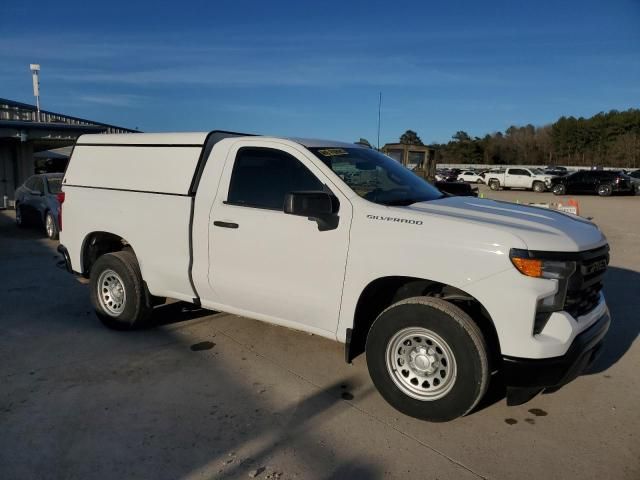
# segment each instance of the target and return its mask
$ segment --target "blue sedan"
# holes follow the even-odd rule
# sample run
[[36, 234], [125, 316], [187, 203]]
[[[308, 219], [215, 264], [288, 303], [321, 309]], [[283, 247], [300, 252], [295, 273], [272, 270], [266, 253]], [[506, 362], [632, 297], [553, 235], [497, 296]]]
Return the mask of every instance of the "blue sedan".
[[44, 226], [47, 236], [51, 239], [57, 239], [59, 235], [59, 220], [61, 189], [63, 174], [57, 173], [32, 175], [16, 191], [16, 222], [19, 227], [24, 227], [30, 225]]

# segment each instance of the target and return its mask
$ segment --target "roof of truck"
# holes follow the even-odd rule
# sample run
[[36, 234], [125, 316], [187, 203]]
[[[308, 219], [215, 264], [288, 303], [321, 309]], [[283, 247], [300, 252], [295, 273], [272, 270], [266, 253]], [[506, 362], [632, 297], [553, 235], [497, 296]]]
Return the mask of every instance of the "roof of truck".
[[110, 144], [127, 145], [187, 145], [202, 146], [209, 132], [180, 132], [178, 133], [140, 133], [118, 134], [92, 134], [80, 136], [76, 143], [80, 145], [85, 144], [106, 145]]
[[[140, 133], [118, 134], [95, 134], [83, 135], [78, 138], [77, 145], [84, 145], [175, 145], [202, 146], [210, 132], [172, 132], [170, 133]], [[349, 143], [330, 140], [286, 137], [268, 136], [262, 136], [263, 139], [286, 140], [298, 143], [308, 148], [322, 147], [353, 148], [366, 148]], [[251, 136], [247, 133], [247, 137]]]

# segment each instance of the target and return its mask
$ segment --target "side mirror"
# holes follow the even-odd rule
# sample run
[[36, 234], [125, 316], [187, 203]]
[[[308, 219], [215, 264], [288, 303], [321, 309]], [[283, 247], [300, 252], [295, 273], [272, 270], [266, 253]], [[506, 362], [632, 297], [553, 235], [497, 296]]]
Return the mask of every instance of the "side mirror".
[[339, 216], [333, 213], [333, 203], [331, 195], [325, 192], [317, 191], [307, 191], [305, 192], [293, 192], [286, 194], [284, 204], [284, 213], [294, 215], [307, 217], [317, 222], [319, 231], [324, 231], [337, 228]]
[[294, 192], [288, 193], [285, 197], [284, 208], [284, 212], [288, 214], [310, 217], [317, 217], [332, 214], [332, 202], [329, 193], [312, 191], [310, 192]]

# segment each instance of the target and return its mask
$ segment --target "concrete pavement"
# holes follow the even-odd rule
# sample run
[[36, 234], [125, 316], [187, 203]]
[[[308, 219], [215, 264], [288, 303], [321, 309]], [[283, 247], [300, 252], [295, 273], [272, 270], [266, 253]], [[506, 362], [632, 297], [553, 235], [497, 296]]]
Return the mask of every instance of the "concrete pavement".
[[[539, 396], [524, 406], [507, 407], [497, 387], [479, 411], [448, 424], [431, 424], [409, 418], [390, 408], [373, 388], [362, 355], [350, 367], [343, 363], [343, 346], [318, 337], [230, 315], [216, 314], [176, 304], [159, 307], [155, 328], [128, 333], [105, 330], [90, 310], [87, 287], [56, 267], [55, 245], [35, 230], [20, 231], [13, 224], [12, 212], [0, 212], [0, 441], [0, 479], [45, 478], [250, 478], [388, 478], [460, 478], [531, 479], [544, 477], [634, 479], [640, 478], [639, 347], [637, 339], [640, 328], [640, 197], [579, 197], [583, 216], [593, 216], [612, 242], [612, 261], [605, 288], [614, 320], [602, 358], [589, 372], [555, 394]], [[516, 192], [486, 192], [491, 197], [520, 202], [558, 200], [551, 195]]]

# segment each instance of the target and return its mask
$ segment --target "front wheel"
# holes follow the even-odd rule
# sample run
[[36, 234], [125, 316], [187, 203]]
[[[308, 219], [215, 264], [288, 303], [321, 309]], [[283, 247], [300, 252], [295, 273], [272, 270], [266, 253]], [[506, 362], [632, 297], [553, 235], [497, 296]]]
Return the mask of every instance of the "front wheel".
[[566, 192], [566, 186], [563, 184], [558, 184], [553, 186], [552, 191], [554, 195], [564, 195]]
[[597, 193], [600, 196], [609, 196], [611, 195], [613, 190], [611, 185], [607, 184], [603, 184], [598, 186]]
[[122, 251], [103, 255], [96, 260], [91, 269], [90, 282], [90, 297], [96, 314], [103, 324], [109, 328], [119, 330], [130, 330], [140, 326], [149, 318], [152, 310], [152, 304], [151, 297], [144, 284], [136, 256], [130, 251]]
[[386, 309], [375, 321], [367, 337], [366, 348], [367, 365], [373, 382], [386, 401], [399, 411], [413, 417], [434, 422], [450, 421], [471, 411], [485, 394], [489, 381], [489, 363], [486, 343], [480, 329], [466, 313], [454, 305], [441, 299], [426, 297], [414, 297], [399, 302]]
[[495, 191], [499, 190], [500, 186], [500, 185], [499, 181], [495, 180], [490, 180], [489, 182], [489, 186], [491, 190]]
[[545, 184], [542, 182], [535, 182], [533, 185], [533, 191], [537, 193], [541, 193], [545, 191]]

